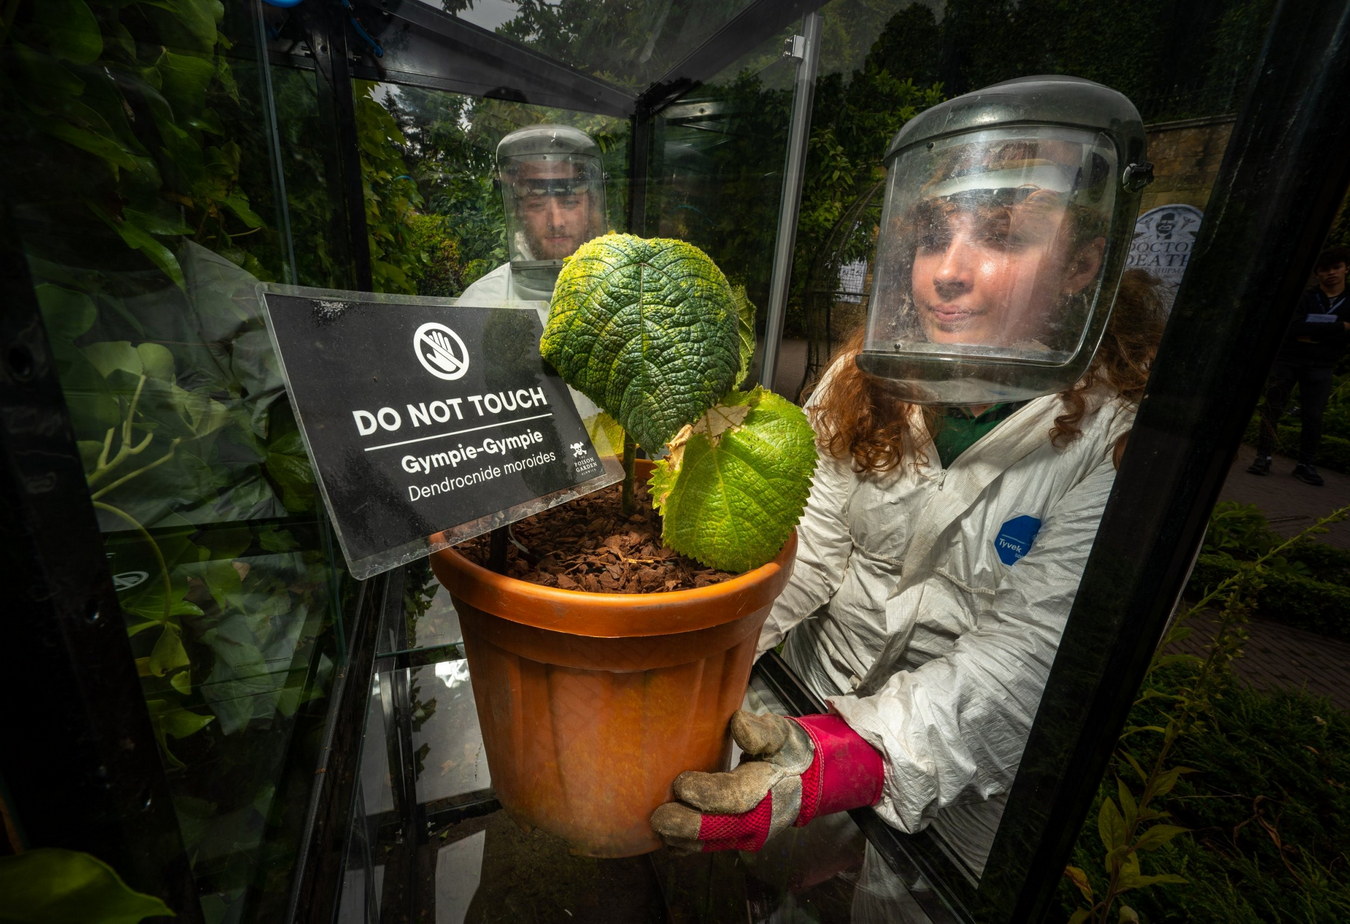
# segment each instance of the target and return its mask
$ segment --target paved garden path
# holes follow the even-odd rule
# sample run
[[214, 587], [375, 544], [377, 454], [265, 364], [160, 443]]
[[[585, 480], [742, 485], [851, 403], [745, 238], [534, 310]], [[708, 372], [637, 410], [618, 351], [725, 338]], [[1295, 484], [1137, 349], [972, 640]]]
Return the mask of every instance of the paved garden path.
[[[1350, 710], [1350, 643], [1328, 638], [1306, 630], [1255, 619], [1248, 624], [1249, 637], [1243, 656], [1233, 666], [1238, 675], [1253, 687], [1264, 690], [1305, 690], [1326, 697], [1342, 709]], [[1245, 472], [1256, 452], [1244, 445], [1234, 461], [1219, 499], [1257, 505], [1277, 532], [1290, 537], [1335, 510], [1350, 504], [1350, 476], [1321, 469], [1326, 482], [1324, 487], [1307, 486], [1288, 475], [1295, 463], [1291, 459], [1276, 457], [1271, 476], [1255, 476]], [[1213, 623], [1198, 618], [1192, 623], [1193, 635], [1177, 649], [1199, 653], [1213, 633]], [[1350, 549], [1350, 522], [1335, 523], [1319, 540], [1343, 549]]]

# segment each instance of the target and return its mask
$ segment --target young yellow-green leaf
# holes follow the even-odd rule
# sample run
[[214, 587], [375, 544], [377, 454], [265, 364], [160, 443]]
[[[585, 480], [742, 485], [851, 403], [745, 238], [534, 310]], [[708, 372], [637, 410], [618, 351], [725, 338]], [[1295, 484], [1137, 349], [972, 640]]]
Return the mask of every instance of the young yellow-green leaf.
[[150, 916], [173, 916], [173, 911], [158, 898], [134, 891], [104, 862], [87, 853], [55, 848], [37, 848], [15, 855], [0, 857], [0, 895], [4, 896], [0, 920], [18, 922], [43, 922], [47, 924], [135, 924]]
[[1137, 818], [1138, 809], [1134, 796], [1125, 782], [1117, 777], [1117, 793], [1125, 827], [1128, 829], [1133, 827]]
[[1114, 800], [1108, 797], [1103, 800], [1099, 813], [1098, 822], [1099, 836], [1104, 847], [1109, 851], [1125, 846], [1125, 827], [1122, 815]]
[[1118, 885], [1120, 891], [1143, 888], [1149, 886], [1159, 884], [1186, 884], [1188, 880], [1181, 876], [1174, 874], [1145, 875], [1135, 872], [1123, 872], [1119, 879]]
[[1086, 873], [1083, 869], [1072, 866], [1066, 866], [1064, 874], [1080, 892], [1089, 903], [1094, 901], [1094, 890]]
[[663, 541], [670, 547], [711, 567], [738, 572], [761, 566], [779, 552], [804, 509], [816, 460], [814, 433], [802, 409], [761, 387], [747, 393], [731, 393], [673, 441], [670, 456], [657, 464], [650, 483], [653, 501], [663, 518]]
[[1188, 828], [1174, 825], [1162, 824], [1157, 824], [1144, 831], [1139, 837], [1135, 846], [1136, 851], [1144, 851], [1156, 849], [1180, 835], [1189, 832]]
[[566, 261], [556, 284], [540, 347], [542, 356], [571, 384], [617, 420], [639, 445], [655, 452], [684, 425], [695, 420], [733, 386], [740, 361], [737, 303], [723, 273], [707, 255], [693, 245], [680, 241], [611, 234], [588, 242]]

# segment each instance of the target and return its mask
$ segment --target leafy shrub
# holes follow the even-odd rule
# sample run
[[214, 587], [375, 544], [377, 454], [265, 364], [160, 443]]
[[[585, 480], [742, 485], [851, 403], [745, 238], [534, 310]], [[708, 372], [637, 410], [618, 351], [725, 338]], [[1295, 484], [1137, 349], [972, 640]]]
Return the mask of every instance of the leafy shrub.
[[[1199, 573], [1218, 562], [1227, 567], [1170, 628], [1149, 670], [1065, 871], [1060, 897], [1069, 924], [1120, 922], [1241, 922], [1345, 920], [1350, 898], [1345, 866], [1350, 840], [1340, 823], [1350, 805], [1345, 779], [1350, 769], [1350, 717], [1322, 698], [1299, 692], [1267, 694], [1240, 687], [1231, 668], [1245, 640], [1244, 624], [1256, 607], [1300, 587], [1289, 576], [1305, 577], [1309, 564], [1294, 557], [1304, 551], [1327, 571], [1343, 575], [1347, 556], [1308, 540], [1322, 522], [1289, 541], [1274, 535], [1255, 507], [1226, 503], [1215, 510]], [[1217, 630], [1201, 656], [1168, 650], [1191, 632], [1187, 621], [1201, 611], [1217, 616]]]
[[[1263, 563], [1259, 579], [1253, 588], [1255, 611], [1260, 617], [1350, 641], [1350, 552], [1305, 539], [1286, 546]], [[1260, 557], [1289, 541], [1272, 531], [1256, 506], [1220, 501], [1211, 517], [1209, 530], [1188, 585], [1188, 596], [1197, 597]]]
[[[1350, 808], [1350, 716], [1322, 698], [1302, 693], [1263, 693], [1235, 686], [1215, 701], [1206, 733], [1187, 737], [1178, 744], [1174, 758], [1194, 770], [1179, 781], [1169, 804], [1174, 820], [1192, 830], [1189, 836], [1176, 838], [1154, 855], [1153, 864], [1184, 876], [1188, 885], [1132, 893], [1131, 904], [1141, 921], [1186, 924], [1350, 920], [1350, 883], [1345, 876], [1350, 837], [1342, 822]], [[1131, 723], [1157, 721], [1145, 704], [1131, 716]], [[1168, 683], [1185, 683], [1185, 675], [1173, 674]]]

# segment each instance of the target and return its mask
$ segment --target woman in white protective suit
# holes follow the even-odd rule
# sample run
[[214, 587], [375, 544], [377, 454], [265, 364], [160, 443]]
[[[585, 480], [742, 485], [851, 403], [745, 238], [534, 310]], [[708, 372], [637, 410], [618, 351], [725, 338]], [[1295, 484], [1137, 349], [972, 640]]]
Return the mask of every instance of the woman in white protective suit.
[[982, 870], [1107, 498], [1161, 329], [1161, 311], [1149, 277], [1119, 273], [1130, 239], [1138, 189], [1149, 180], [1142, 126], [1132, 104], [1117, 92], [1076, 78], [1042, 77], [1007, 82], [940, 104], [907, 123], [887, 153], [888, 181], [866, 330], [832, 363], [808, 405], [821, 451], [791, 582], [772, 610], [759, 642], [761, 652], [782, 644], [783, 657], [829, 705], [829, 715], [794, 718], [738, 712], [732, 732], [749, 759], [729, 774], [684, 773], [675, 782], [676, 801], [657, 808], [652, 824], [670, 845], [687, 849], [760, 849], [769, 835], [827, 813], [871, 804], [887, 823], [909, 833], [931, 825], [975, 873]]

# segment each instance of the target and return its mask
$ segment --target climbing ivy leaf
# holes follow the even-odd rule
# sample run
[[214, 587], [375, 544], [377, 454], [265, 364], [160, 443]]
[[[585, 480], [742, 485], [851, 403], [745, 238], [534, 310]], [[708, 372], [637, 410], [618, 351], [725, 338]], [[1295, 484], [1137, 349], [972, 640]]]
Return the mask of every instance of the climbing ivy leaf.
[[685, 242], [609, 234], [583, 245], [562, 267], [541, 344], [541, 353], [567, 381], [616, 419], [639, 445], [655, 451], [681, 428], [696, 419], [733, 386], [742, 356], [737, 303], [724, 275], [704, 252]]
[[804, 412], [787, 400], [761, 387], [752, 391], [731, 393], [673, 440], [669, 457], [659, 462], [650, 481], [653, 501], [663, 516], [663, 542], [711, 567], [738, 572], [763, 565], [781, 549], [804, 508], [816, 459], [814, 434]]
[[103, 39], [96, 16], [83, 0], [47, 0], [34, 6], [33, 13], [36, 28], [48, 40], [50, 49], [55, 56], [79, 65], [87, 65], [96, 62], [103, 50]]

